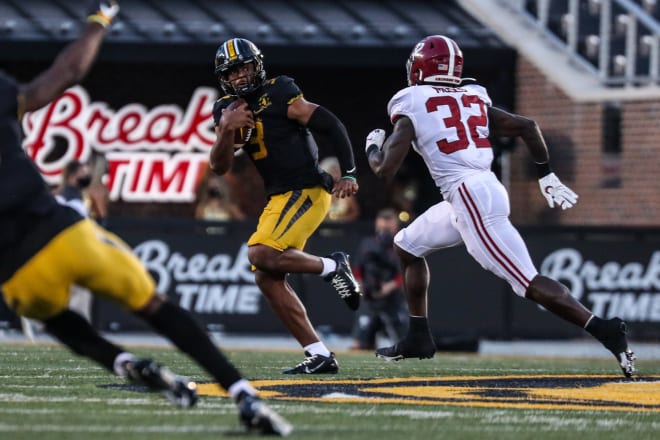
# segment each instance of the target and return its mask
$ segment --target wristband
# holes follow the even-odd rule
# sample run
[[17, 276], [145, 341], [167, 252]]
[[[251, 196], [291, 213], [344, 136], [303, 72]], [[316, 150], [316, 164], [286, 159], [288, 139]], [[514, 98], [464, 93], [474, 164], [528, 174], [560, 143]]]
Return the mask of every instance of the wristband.
[[353, 180], [351, 181], [355, 182], [357, 181], [355, 176], [351, 175], [346, 175], [341, 177], [342, 180], [346, 179], [347, 180]]
[[106, 28], [112, 23], [112, 19], [100, 11], [99, 11], [94, 14], [90, 15], [87, 19], [88, 22], [94, 22], [99, 24], [105, 28]]
[[549, 162], [545, 162], [543, 163], [535, 163], [535, 164], [539, 178], [540, 178], [544, 177], [552, 172], [549, 165]]

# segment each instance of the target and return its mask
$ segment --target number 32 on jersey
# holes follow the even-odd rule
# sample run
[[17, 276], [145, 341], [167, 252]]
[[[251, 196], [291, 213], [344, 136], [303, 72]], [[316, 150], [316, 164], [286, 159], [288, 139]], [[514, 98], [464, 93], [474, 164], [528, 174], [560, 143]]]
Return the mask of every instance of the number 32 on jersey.
[[[448, 109], [450, 116], [443, 118], [443, 122], [448, 129], [455, 129], [455, 135], [450, 136], [457, 139], [449, 142], [449, 136], [439, 140], [436, 143], [441, 151], [447, 155], [460, 150], [467, 149], [470, 145], [474, 145], [478, 148], [490, 148], [491, 145], [488, 139], [479, 132], [478, 128], [485, 127], [487, 132], [488, 121], [486, 105], [478, 96], [463, 94], [460, 98], [448, 95], [431, 97], [426, 102], [426, 109], [428, 113], [432, 113], [444, 107]], [[479, 115], [472, 115], [464, 119], [462, 116], [461, 108], [470, 108], [477, 105], [479, 110]], [[453, 130], [446, 130], [450, 132]]]

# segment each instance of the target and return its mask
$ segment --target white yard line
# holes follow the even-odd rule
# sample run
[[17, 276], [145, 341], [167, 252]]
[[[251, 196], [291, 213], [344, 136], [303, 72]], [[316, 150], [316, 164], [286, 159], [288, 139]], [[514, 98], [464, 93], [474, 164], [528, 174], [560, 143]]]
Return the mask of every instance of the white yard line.
[[130, 433], [153, 434], [178, 433], [220, 433], [225, 432], [233, 426], [191, 425], [161, 425], [125, 426], [109, 425], [75, 425], [65, 424], [61, 425], [55, 424], [31, 424], [27, 425], [13, 424], [6, 424], [0, 423], [0, 432], [49, 432], [94, 433]]

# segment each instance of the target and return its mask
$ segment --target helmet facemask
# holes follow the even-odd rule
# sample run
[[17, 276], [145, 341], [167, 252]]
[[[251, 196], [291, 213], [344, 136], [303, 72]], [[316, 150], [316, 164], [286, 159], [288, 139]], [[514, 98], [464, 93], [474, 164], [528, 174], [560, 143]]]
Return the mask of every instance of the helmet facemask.
[[[263, 81], [258, 79], [258, 71], [256, 63], [252, 60], [234, 64], [220, 72], [218, 79], [223, 89], [227, 94], [240, 96], [249, 94], [255, 90], [261, 85]], [[243, 75], [247, 77], [247, 84], [240, 86], [235, 86], [229, 78], [230, 74], [235, 70], [250, 64], [254, 65], [254, 70], [248, 72]], [[241, 78], [239, 75], [233, 82]]]
[[411, 72], [413, 61], [413, 55], [411, 54], [406, 63], [406, 77], [408, 86], [412, 86], [417, 84], [417, 79], [416, 73], [414, 77], [412, 70]]

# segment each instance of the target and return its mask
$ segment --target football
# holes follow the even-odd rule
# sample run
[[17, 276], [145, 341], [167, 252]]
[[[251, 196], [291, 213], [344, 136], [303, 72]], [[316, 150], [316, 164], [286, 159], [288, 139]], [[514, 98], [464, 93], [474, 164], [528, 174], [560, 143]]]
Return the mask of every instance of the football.
[[245, 99], [238, 97], [238, 98], [231, 102], [226, 108], [228, 110], [234, 110], [240, 106], [247, 103], [245, 100]]
[[[235, 130], [234, 149], [239, 149], [245, 145], [248, 142], [252, 132], [252, 129], [247, 127], [242, 127], [242, 128]], [[238, 98], [227, 106], [227, 110], [234, 110], [246, 102], [243, 98]]]
[[236, 149], [243, 147], [249, 140], [253, 129], [246, 127], [242, 127], [242, 128], [235, 130], [234, 147]]

